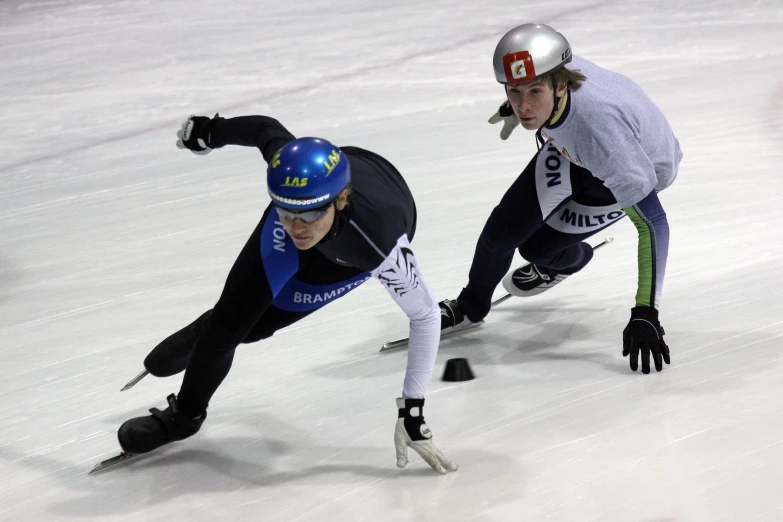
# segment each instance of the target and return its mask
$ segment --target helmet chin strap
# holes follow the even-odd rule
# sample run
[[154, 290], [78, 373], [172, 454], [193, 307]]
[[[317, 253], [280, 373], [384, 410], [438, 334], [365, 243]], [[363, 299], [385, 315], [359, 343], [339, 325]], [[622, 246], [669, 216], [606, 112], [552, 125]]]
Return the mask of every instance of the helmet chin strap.
[[546, 143], [543, 138], [542, 134], [542, 130], [556, 115], [561, 98], [557, 96], [557, 87], [555, 78], [555, 74], [548, 74], [551, 80], [553, 91], [553, 98], [554, 102], [552, 111], [548, 118], [536, 132], [536, 141], [537, 149], [540, 151]]
[[335, 198], [332, 203], [334, 210], [334, 219], [331, 228], [321, 241], [324, 242], [336, 236], [349, 220], [348, 211], [349, 205], [347, 202], [343, 210], [338, 210], [337, 203], [338, 198]]

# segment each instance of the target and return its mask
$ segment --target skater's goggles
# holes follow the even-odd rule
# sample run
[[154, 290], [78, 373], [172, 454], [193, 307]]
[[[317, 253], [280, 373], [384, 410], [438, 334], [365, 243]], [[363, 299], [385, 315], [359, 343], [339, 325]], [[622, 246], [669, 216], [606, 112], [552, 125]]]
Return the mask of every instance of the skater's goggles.
[[329, 209], [332, 205], [332, 201], [323, 206], [313, 209], [302, 211], [294, 211], [275, 205], [275, 208], [280, 218], [293, 221], [295, 219], [300, 219], [307, 223], [312, 223], [324, 217], [328, 213]]

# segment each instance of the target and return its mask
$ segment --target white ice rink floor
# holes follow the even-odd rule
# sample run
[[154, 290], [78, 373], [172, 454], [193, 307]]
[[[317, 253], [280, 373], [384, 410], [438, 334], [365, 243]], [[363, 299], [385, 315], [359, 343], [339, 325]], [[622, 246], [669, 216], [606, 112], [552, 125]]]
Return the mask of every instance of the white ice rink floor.
[[[0, 0], [0, 521], [67, 520], [541, 521], [783, 521], [783, 231], [783, 5], [779, 0], [733, 1], [370, 2], [309, 0], [305, 2], [47, 1]], [[165, 395], [178, 391], [181, 378], [146, 379], [130, 391], [118, 392], [155, 344], [208, 309], [218, 297], [228, 270], [267, 204], [263, 160], [254, 149], [224, 148], [202, 158], [174, 148], [176, 129], [187, 114], [273, 115], [298, 136], [313, 135], [382, 153], [404, 173], [417, 199], [420, 220], [413, 246], [437, 298], [454, 298], [465, 283], [476, 239], [490, 211], [535, 151], [533, 134], [519, 130], [505, 143], [486, 121], [504, 97], [490, 66], [495, 43], [512, 26], [531, 21], [551, 24], [568, 37], [575, 53], [633, 78], [660, 104], [685, 150], [679, 178], [662, 196], [672, 235], [661, 315], [673, 361], [662, 373], [634, 374], [621, 354], [621, 337], [636, 290], [636, 231], [626, 219], [607, 231], [616, 238], [583, 272], [539, 298], [509, 300], [491, 313], [484, 328], [442, 343], [427, 399], [426, 416], [438, 446], [460, 465], [459, 472], [440, 477], [416, 457], [406, 470], [396, 468], [392, 437], [407, 354], [378, 354], [381, 343], [407, 334], [407, 319], [375, 281], [267, 341], [239, 348], [231, 374], [211, 402], [208, 419], [199, 435], [104, 474], [87, 476], [94, 463], [117, 453], [116, 430], [123, 421], [165, 404]], [[439, 380], [447, 358], [468, 356], [478, 378], [456, 385]]]

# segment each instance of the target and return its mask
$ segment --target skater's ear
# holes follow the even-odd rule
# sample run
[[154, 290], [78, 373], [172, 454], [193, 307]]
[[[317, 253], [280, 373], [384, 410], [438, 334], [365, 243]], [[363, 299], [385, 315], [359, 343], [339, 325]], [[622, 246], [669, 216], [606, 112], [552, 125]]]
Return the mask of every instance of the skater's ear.
[[342, 211], [348, 204], [348, 196], [350, 192], [350, 188], [347, 187], [338, 195], [335, 201], [336, 211]]

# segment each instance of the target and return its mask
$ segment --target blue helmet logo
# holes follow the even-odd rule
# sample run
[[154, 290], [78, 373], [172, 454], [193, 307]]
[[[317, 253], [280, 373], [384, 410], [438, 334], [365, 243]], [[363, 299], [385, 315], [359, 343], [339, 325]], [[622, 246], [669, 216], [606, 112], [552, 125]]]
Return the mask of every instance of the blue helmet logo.
[[269, 194], [275, 205], [293, 210], [306, 210], [321, 207], [333, 200], [346, 187], [350, 180], [350, 166], [347, 158], [338, 147], [323, 139], [307, 137], [291, 141], [278, 150], [270, 162], [267, 171], [267, 182]]

